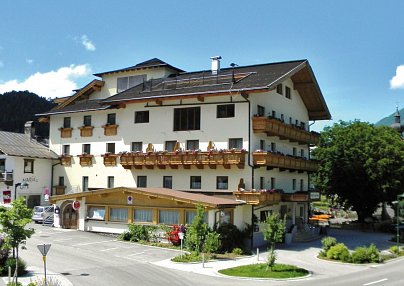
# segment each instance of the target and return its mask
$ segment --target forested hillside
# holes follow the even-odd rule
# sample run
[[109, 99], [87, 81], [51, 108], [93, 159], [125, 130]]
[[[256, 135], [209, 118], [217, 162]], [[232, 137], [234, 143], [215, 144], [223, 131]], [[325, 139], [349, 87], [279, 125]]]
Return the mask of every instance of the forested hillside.
[[47, 137], [49, 133], [49, 128], [48, 124], [42, 123], [38, 123], [38, 119], [35, 115], [49, 110], [56, 105], [53, 102], [28, 91], [13, 91], [0, 94], [0, 130], [13, 132], [24, 133], [24, 124], [28, 121], [35, 121], [34, 125], [36, 129], [36, 135], [39, 137]]

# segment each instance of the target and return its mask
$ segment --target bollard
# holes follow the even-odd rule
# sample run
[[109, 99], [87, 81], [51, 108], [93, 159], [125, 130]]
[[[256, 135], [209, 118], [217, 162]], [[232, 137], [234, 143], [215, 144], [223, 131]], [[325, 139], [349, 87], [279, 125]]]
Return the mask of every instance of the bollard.
[[202, 266], [204, 269], [205, 258], [204, 257], [204, 253], [202, 253]]
[[9, 266], [8, 269], [8, 283], [11, 283], [11, 266]]
[[259, 261], [259, 248], [257, 248], [257, 261]]

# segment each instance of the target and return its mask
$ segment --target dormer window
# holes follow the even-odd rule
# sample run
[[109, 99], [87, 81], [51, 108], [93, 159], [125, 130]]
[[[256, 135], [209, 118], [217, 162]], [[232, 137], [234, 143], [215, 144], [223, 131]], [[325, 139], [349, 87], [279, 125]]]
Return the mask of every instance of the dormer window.
[[147, 76], [148, 75], [137, 75], [135, 76], [119, 77], [117, 80], [117, 91], [118, 93], [123, 91], [140, 84], [144, 82], [146, 80]]

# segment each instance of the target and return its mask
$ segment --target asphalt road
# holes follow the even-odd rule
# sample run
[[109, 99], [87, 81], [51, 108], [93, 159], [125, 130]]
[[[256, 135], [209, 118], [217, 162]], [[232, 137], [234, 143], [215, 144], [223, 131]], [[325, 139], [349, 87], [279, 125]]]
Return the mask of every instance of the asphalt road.
[[62, 273], [74, 286], [91, 285], [155, 285], [159, 286], [176, 285], [235, 285], [308, 285], [312, 286], [323, 285], [404, 285], [404, 259], [372, 267], [363, 267], [354, 271], [336, 276], [328, 275], [321, 276], [313, 274], [309, 279], [290, 281], [246, 280], [221, 277], [214, 277], [156, 266], [152, 263], [178, 255], [178, 251], [145, 246], [119, 241], [114, 237], [92, 233], [51, 228], [38, 225], [31, 225], [36, 228], [36, 233], [27, 241], [26, 250], [20, 250], [20, 255], [29, 265], [43, 268], [42, 256], [36, 246], [39, 244], [48, 243], [52, 245], [47, 257], [47, 270], [53, 272]]

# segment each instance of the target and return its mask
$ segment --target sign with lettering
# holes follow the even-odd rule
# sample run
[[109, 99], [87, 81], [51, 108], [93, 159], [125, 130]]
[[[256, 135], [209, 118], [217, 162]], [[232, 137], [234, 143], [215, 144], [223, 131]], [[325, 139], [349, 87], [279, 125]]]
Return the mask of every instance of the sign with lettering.
[[320, 200], [320, 193], [318, 192], [310, 192], [309, 194], [310, 200]]
[[8, 204], [11, 203], [11, 191], [9, 190], [5, 190], [7, 191], [3, 191], [3, 202], [4, 204]]

